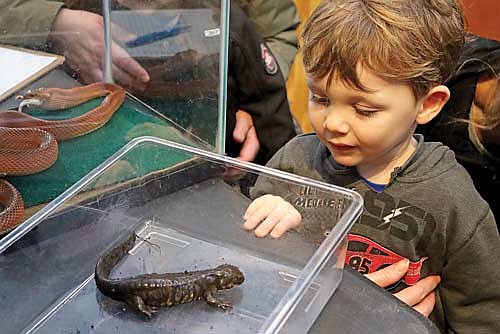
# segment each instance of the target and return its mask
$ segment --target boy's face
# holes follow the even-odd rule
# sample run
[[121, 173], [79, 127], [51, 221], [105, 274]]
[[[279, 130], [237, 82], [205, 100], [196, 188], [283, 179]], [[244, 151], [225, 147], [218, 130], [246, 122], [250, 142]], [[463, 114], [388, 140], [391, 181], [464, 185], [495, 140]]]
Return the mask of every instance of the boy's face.
[[399, 82], [389, 82], [377, 76], [368, 69], [358, 66], [358, 73], [360, 81], [369, 91], [365, 92], [349, 86], [334, 76], [330, 86], [326, 87], [326, 77], [319, 80], [308, 77], [307, 83], [310, 91], [309, 104], [309, 115], [313, 126], [320, 140], [327, 146], [338, 163], [345, 166], [356, 166], [360, 174], [366, 178], [385, 172], [389, 172], [406, 161], [415, 149], [416, 143], [412, 136], [416, 125], [416, 117], [423, 101], [417, 101], [409, 85]]

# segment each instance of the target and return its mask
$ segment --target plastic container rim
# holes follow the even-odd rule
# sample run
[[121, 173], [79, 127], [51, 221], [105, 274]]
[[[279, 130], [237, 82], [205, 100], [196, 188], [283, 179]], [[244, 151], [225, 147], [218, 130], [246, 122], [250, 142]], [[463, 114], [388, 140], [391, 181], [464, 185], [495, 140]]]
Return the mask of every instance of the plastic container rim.
[[152, 136], [134, 138], [102, 163], [48, 204], [13, 230], [0, 241], [0, 254], [39, 224], [49, 215], [56, 210], [59, 205], [72, 197], [129, 152], [138, 146], [144, 144], [157, 144], [188, 152], [215, 162], [224, 163], [234, 167], [239, 167], [252, 172], [256, 172], [290, 181], [297, 182], [325, 190], [333, 190], [349, 198], [351, 202], [330, 233], [321, 244], [309, 260], [286, 293], [264, 323], [259, 332], [265, 334], [275, 333], [279, 331], [293, 311], [298, 302], [305, 293], [307, 288], [327, 262], [335, 250], [343, 240], [354, 223], [362, 212], [363, 202], [361, 195], [351, 190], [337, 186], [248, 162], [244, 162], [236, 159], [208, 151]]

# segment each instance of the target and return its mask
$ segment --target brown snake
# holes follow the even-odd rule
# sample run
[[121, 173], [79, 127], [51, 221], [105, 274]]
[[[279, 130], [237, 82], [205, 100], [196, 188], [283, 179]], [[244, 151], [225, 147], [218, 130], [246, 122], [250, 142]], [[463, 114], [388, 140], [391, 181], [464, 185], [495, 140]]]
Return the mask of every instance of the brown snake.
[[[22, 101], [19, 107], [19, 111], [0, 111], [0, 233], [5, 234], [23, 221], [24, 205], [20, 193], [11, 184], [1, 177], [8, 175], [28, 175], [42, 171], [50, 167], [57, 159], [58, 150], [57, 141], [66, 140], [87, 134], [105, 125], [125, 99], [125, 91], [122, 87], [108, 83], [96, 83], [88, 85], [69, 89], [51, 88], [39, 88], [19, 97]], [[41, 109], [54, 110], [69, 108], [83, 103], [91, 99], [104, 96], [106, 97], [99, 106], [79, 116], [70, 119], [58, 120], [45, 120], [28, 115], [21, 111], [24, 106], [36, 106]]]

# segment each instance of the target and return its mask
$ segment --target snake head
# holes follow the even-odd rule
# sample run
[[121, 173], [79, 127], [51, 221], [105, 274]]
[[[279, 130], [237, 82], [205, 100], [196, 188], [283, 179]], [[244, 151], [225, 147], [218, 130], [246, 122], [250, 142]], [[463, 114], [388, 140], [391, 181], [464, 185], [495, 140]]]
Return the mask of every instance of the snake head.
[[27, 91], [24, 95], [20, 95], [16, 96], [16, 100], [22, 100], [20, 104], [19, 103], [18, 111], [22, 112], [23, 107], [26, 106], [30, 107], [33, 106], [43, 106], [50, 98], [50, 94], [47, 92], [42, 88], [37, 88], [39, 89], [31, 90]]

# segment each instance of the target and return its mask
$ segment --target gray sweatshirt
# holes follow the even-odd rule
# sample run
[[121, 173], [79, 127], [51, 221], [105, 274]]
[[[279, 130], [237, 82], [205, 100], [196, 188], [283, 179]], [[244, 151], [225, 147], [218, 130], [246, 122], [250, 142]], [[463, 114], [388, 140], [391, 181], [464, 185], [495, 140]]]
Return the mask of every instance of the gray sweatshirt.
[[[348, 250], [345, 263], [363, 273], [372, 272], [406, 257], [411, 261], [411, 270], [395, 289], [400, 289], [430, 274], [439, 274], [442, 280], [436, 292], [436, 305], [431, 318], [443, 332], [460, 333], [500, 333], [500, 237], [491, 210], [475, 189], [470, 177], [462, 166], [458, 164], [452, 151], [440, 143], [424, 142], [422, 136], [415, 135], [419, 142], [416, 151], [404, 165], [394, 170], [390, 182], [382, 192], [376, 192], [369, 187], [354, 168], [342, 166], [336, 163], [328, 150], [313, 133], [297, 137], [284, 146], [269, 162], [267, 166], [321, 181], [353, 189], [364, 197], [364, 211], [350, 232]], [[331, 226], [333, 220], [318, 213], [328, 206], [338, 205], [335, 201], [308, 189], [280, 185], [266, 178], [260, 177], [251, 192], [253, 198], [266, 194], [280, 195], [295, 206], [304, 217], [320, 217], [310, 226], [303, 226], [299, 231], [319, 240]]]

